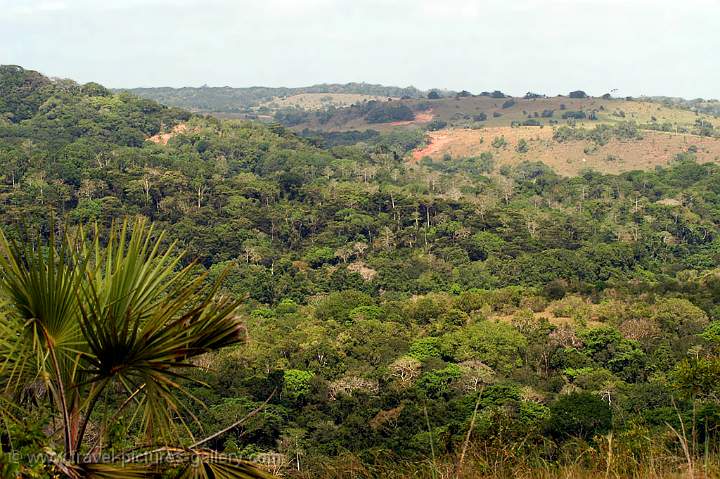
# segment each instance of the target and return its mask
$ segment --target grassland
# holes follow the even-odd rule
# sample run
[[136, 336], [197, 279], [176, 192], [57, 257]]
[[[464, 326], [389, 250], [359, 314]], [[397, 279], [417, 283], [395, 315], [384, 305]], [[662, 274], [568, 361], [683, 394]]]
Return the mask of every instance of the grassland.
[[[588, 141], [569, 141], [561, 143], [553, 140], [554, 129], [550, 127], [514, 127], [500, 126], [477, 129], [448, 129], [428, 133], [429, 145], [414, 152], [412, 161], [418, 161], [425, 156], [437, 161], [478, 156], [486, 152], [491, 153], [496, 166], [513, 165], [526, 161], [541, 161], [563, 176], [573, 176], [588, 168], [605, 173], [618, 173], [635, 170], [647, 170], [670, 163], [677, 153], [695, 149], [698, 162], [720, 161], [720, 139], [692, 135], [650, 131], [642, 131], [642, 139], [630, 140], [611, 139], [606, 145], [595, 145]], [[527, 152], [523, 153], [516, 151], [520, 140], [526, 140]], [[492, 144], [496, 138], [504, 138], [504, 146], [495, 148]]]
[[[402, 101], [419, 113], [432, 112], [432, 118], [446, 122], [452, 126], [476, 127], [480, 126], [493, 127], [508, 126], [531, 119], [545, 125], [567, 122], [562, 117], [565, 112], [582, 111], [588, 114], [594, 112], [597, 120], [577, 120], [577, 126], [590, 126], [603, 123], [618, 123], [624, 121], [634, 121], [641, 124], [655, 122], [660, 124], [669, 123], [676, 127], [692, 125], [699, 119], [720, 128], [720, 119], [704, 114], [698, 114], [690, 110], [670, 107], [655, 103], [637, 100], [592, 98], [576, 99], [565, 97], [557, 97], [530, 99], [518, 98], [495, 98], [484, 96], [446, 98], [435, 100], [424, 100], [410, 99]], [[321, 124], [316, 118], [295, 127], [300, 130], [304, 128], [332, 131], [363, 130], [369, 127], [383, 132], [397, 126], [392, 124], [370, 124], [361, 116], [355, 116], [340, 112]], [[483, 114], [487, 117], [482, 122], [474, 119]], [[543, 117], [543, 112], [553, 112], [551, 117]], [[426, 123], [428, 119], [424, 118], [420, 123]]]

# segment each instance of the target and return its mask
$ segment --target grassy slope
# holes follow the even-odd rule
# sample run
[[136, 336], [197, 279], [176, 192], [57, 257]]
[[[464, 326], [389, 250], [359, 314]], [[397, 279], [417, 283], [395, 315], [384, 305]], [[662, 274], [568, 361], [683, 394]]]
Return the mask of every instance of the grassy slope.
[[[650, 170], [658, 166], [667, 165], [678, 153], [686, 151], [692, 146], [696, 146], [698, 162], [720, 161], [720, 139], [690, 135], [650, 131], [642, 131], [643, 140], [622, 140], [612, 139], [607, 145], [597, 146], [588, 141], [569, 141], [561, 144], [552, 139], [553, 129], [549, 127], [489, 127], [477, 130], [461, 129], [444, 130], [428, 134], [431, 140], [429, 147], [414, 152], [414, 161], [426, 156], [438, 161], [448, 157], [459, 158], [478, 156], [484, 152], [491, 152], [497, 166], [518, 164], [523, 161], [541, 161], [551, 167], [558, 173], [565, 176], [573, 176], [588, 168], [612, 174], [635, 170]], [[516, 147], [521, 138], [527, 140], [528, 148], [527, 153], [517, 153]], [[492, 139], [503, 136], [508, 144], [500, 149], [492, 146]]]
[[[545, 110], [555, 111], [553, 119], [563, 123], [561, 105], [565, 105], [567, 111], [581, 110], [586, 112], [597, 111], [598, 121], [578, 121], [578, 125], [591, 126], [600, 123], [615, 123], [631, 120], [641, 123], [649, 123], [654, 116], [658, 123], [668, 122], [680, 125], [691, 125], [700, 117], [720, 128], [720, 120], [706, 115], [698, 115], [692, 111], [676, 108], [671, 108], [655, 103], [634, 100], [614, 99], [606, 100], [598, 98], [572, 99], [565, 97], [558, 97], [534, 99], [514, 99], [515, 104], [508, 108], [503, 108], [503, 104], [506, 100], [487, 97], [468, 97], [464, 98], [449, 98], [437, 100], [403, 100], [410, 106], [414, 108], [421, 104], [429, 104], [434, 118], [457, 124], [472, 124], [472, 116], [485, 113], [488, 119], [480, 124], [487, 126], [510, 126], [511, 122], [528, 120], [528, 115], [534, 116], [536, 112], [540, 115]], [[362, 130], [368, 128], [386, 130], [393, 127], [387, 124], [368, 124], [364, 118], [349, 118], [339, 113], [325, 124], [313, 121], [299, 125], [297, 129], [309, 128], [330, 131]], [[549, 124], [550, 118], [536, 118], [542, 123]], [[624, 112], [626, 117], [616, 116], [615, 112]], [[498, 112], [501, 116], [495, 117]]]
[[[458, 158], [477, 156], [484, 152], [491, 152], [498, 166], [515, 164], [525, 161], [542, 161], [559, 173], [567, 176], [576, 175], [588, 167], [606, 173], [619, 173], [638, 169], [647, 170], [667, 164], [678, 154], [693, 146], [697, 149], [697, 157], [699, 162], [720, 161], [720, 140], [690, 134], [643, 131], [643, 139], [624, 141], [613, 139], [606, 145], [598, 146], [589, 141], [572, 141], [560, 143], [553, 140], [554, 129], [568, 123], [562, 117], [563, 111], [596, 111], [597, 120], [578, 120], [575, 125], [590, 129], [599, 124], [615, 124], [626, 121], [644, 124], [656, 121], [690, 129], [698, 119], [720, 128], [720, 119], [684, 109], [667, 107], [656, 103], [635, 100], [590, 98], [586, 99], [572, 99], [565, 97], [530, 99], [514, 99], [515, 104], [507, 108], [502, 108], [506, 100], [487, 97], [471, 97], [434, 100], [404, 100], [416, 109], [422, 103], [429, 104], [432, 118], [448, 122], [449, 126], [443, 130], [429, 133], [429, 147], [415, 151], [412, 160], [416, 161], [425, 156], [438, 160], [449, 157]], [[419, 115], [415, 124], [369, 124], [362, 118], [349, 118], [341, 112], [324, 125], [314, 120], [297, 126], [297, 131], [305, 128], [329, 131], [362, 130], [369, 128], [385, 132], [399, 127], [406, 128], [421, 127], [429, 121], [428, 115]], [[542, 123], [542, 127], [511, 127], [512, 122], [524, 122], [530, 117]], [[507, 146], [498, 149], [491, 146], [492, 140], [501, 135], [507, 140]], [[518, 153], [515, 149], [521, 139], [527, 140], [529, 150], [525, 153]], [[473, 122], [472, 117], [484, 112], [488, 119], [483, 122]], [[543, 110], [554, 110], [553, 118], [542, 118]], [[558, 125], [551, 125], [550, 119], [556, 121]]]

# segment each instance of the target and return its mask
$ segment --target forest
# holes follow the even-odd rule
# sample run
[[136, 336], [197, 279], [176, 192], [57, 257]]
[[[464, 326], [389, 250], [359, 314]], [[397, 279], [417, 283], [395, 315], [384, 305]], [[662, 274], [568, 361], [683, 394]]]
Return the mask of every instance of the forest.
[[[562, 176], [531, 157], [513, 166], [494, 164], [492, 156], [410, 162], [407, 153], [426, 142], [424, 128], [301, 136], [278, 124], [216, 119], [89, 83], [50, 79], [16, 66], [0, 66], [0, 297], [4, 356], [15, 358], [14, 339], [46, 301], [25, 298], [34, 267], [52, 277], [55, 263], [71, 271], [67, 294], [89, 352], [85, 371], [96, 383], [75, 377], [71, 392], [52, 386], [63, 382], [47, 355], [37, 375], [27, 380], [23, 364], [7, 358], [0, 369], [3, 403], [0, 463], [1, 477], [159, 477], [158, 470], [107, 476], [99, 466], [63, 469], [38, 452], [96, 454], [91, 441], [113, 456], [174, 440], [181, 449], [164, 477], [261, 477], [266, 473], [293, 478], [719, 477], [720, 468], [720, 164], [697, 162], [693, 136], [668, 165], [609, 176], [589, 169], [576, 176]], [[180, 339], [196, 333], [203, 340], [165, 354], [117, 376], [112, 348], [128, 338], [118, 332], [134, 326], [139, 331], [167, 328]], [[613, 128], [579, 129], [565, 123], [553, 129], [560, 142], [576, 138], [633, 140], [640, 135], [632, 121]], [[147, 267], [149, 283], [180, 285], [139, 294], [116, 277], [125, 257]], [[85, 412], [80, 440], [63, 442], [60, 400], [67, 396]], [[203, 437], [203, 449], [243, 460], [178, 474], [180, 462], [204, 456], [193, 447]], [[40, 299], [52, 289], [38, 279]], [[87, 406], [79, 391], [87, 389], [94, 402]], [[67, 361], [81, 347], [67, 343]], [[132, 295], [148, 312], [125, 300]], [[102, 329], [92, 313], [111, 324]], [[188, 330], [177, 330], [180, 316]]]

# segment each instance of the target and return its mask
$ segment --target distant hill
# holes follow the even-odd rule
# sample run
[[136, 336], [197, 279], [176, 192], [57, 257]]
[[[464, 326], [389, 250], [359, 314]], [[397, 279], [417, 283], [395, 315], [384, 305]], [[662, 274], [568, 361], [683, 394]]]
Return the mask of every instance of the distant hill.
[[174, 88], [169, 87], [120, 89], [115, 91], [123, 91], [132, 93], [141, 97], [154, 100], [169, 106], [180, 107], [199, 112], [226, 113], [249, 113], [252, 108], [275, 99], [284, 99], [295, 95], [324, 93], [329, 94], [349, 94], [399, 98], [418, 98], [426, 96], [427, 92], [411, 86], [407, 87], [399, 87], [365, 83], [349, 83], [345, 84], [321, 84], [304, 87], [287, 88], [283, 87], [249, 87], [245, 88], [219, 87], [211, 87], [207, 86]]
[[677, 97], [655, 96], [650, 97], [641, 97], [641, 100], [650, 101], [662, 104], [666, 106], [690, 110], [715, 116], [720, 118], [720, 100], [714, 99], [708, 99], [708, 100], [700, 98], [696, 99], [686, 99]]
[[[414, 112], [414, 120], [406, 122], [405, 126], [425, 126], [432, 130], [448, 127], [465, 128], [512, 126], [594, 125], [602, 123], [614, 124], [632, 120], [648, 129], [680, 133], [693, 133], [710, 136], [720, 130], [720, 121], [715, 117], [684, 106], [680, 103], [668, 105], [642, 99], [599, 97], [574, 98], [565, 96], [522, 98], [516, 97], [496, 97], [489, 95], [457, 96], [435, 99], [411, 99], [363, 103], [326, 112], [309, 112], [304, 121], [285, 125], [299, 129], [334, 131], [363, 130], [368, 127], [384, 130], [399, 126], [397, 122], [409, 118], [378, 114], [379, 110], [398, 111], [399, 104], [409, 108]], [[388, 121], [376, 121], [383, 117]]]
[[574, 176], [588, 169], [613, 174], [635, 170], [648, 170], [667, 165], [689, 153], [699, 162], [720, 162], [720, 119], [678, 105], [666, 105], [644, 99], [593, 97], [572, 98], [568, 96], [520, 98], [486, 94], [433, 99], [414, 99], [368, 102], [321, 112], [278, 113], [275, 118], [305, 136], [322, 138], [327, 144], [341, 144], [337, 141], [352, 138], [360, 140], [370, 132], [385, 133], [401, 130], [427, 132], [425, 147], [416, 149], [409, 161], [420, 162], [434, 168], [464, 168], [469, 161], [479, 160], [499, 167], [514, 167], [526, 161], [541, 161], [561, 175]]

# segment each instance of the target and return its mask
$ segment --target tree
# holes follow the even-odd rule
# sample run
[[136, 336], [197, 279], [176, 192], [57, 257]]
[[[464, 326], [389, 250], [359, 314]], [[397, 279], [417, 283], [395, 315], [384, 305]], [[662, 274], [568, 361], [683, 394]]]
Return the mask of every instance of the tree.
[[473, 116], [473, 120], [477, 122], [482, 122], [487, 120], [487, 115], [485, 112], [481, 112]]
[[555, 436], [560, 438], [569, 436], [590, 439], [595, 435], [604, 433], [610, 430], [612, 423], [612, 411], [607, 403], [595, 394], [583, 392], [575, 392], [562, 396], [550, 406], [550, 430]]
[[290, 369], [284, 372], [284, 380], [283, 395], [292, 401], [298, 401], [303, 399], [310, 392], [310, 382], [314, 375], [308, 371]]
[[576, 90], [578, 91], [573, 91], [569, 93], [569, 98], [579, 99], [583, 99], [588, 98], [588, 96], [585, 92], [581, 90]]
[[368, 123], [381, 123], [397, 121], [412, 121], [415, 117], [414, 113], [406, 104], [397, 102], [389, 102], [385, 103], [379, 103], [370, 110], [366, 116]]
[[435, 90], [431, 90], [428, 94], [427, 97], [428, 99], [433, 100], [440, 99], [441, 97], [439, 93]]
[[[21, 401], [28, 388], [41, 388], [52, 406], [63, 442], [60, 455], [47, 457], [55, 468], [71, 478], [108, 477], [152, 477], [158, 469], [183, 465], [189, 472], [198, 466], [234, 479], [266, 476], [248, 464], [228, 458], [209, 456], [196, 448], [206, 441], [194, 441], [186, 449], [168, 449], [165, 460], [141, 452], [177, 444], [183, 429], [175, 425], [185, 409], [179, 371], [195, 367], [191, 360], [205, 353], [240, 342], [238, 319], [234, 313], [238, 303], [215, 295], [218, 284], [206, 290], [203, 276], [196, 276], [193, 264], [179, 269], [180, 257], [172, 247], [162, 248], [163, 234], [154, 239], [154, 231], [141, 221], [112, 228], [105, 247], [96, 229], [92, 242], [87, 242], [82, 232], [56, 240], [52, 235], [44, 248], [33, 250], [11, 242], [0, 232], [0, 267], [3, 272], [0, 289], [5, 306], [0, 345], [3, 360], [0, 376], [5, 401], [13, 407], [1, 410], [4, 421], [12, 423], [37, 413], [38, 403]], [[127, 463], [103, 462], [98, 452], [107, 446], [108, 426], [130, 416], [145, 438], [144, 447], [131, 454]], [[92, 444], [86, 442], [90, 423], [100, 427]], [[110, 415], [98, 423], [95, 413], [99, 405]], [[125, 395], [120, 401], [110, 401], [107, 392]], [[124, 457], [119, 450], [112, 457]]]
[[535, 99], [542, 98], [545, 96], [543, 95], [531, 92], [529, 92], [525, 94], [524, 99]]

